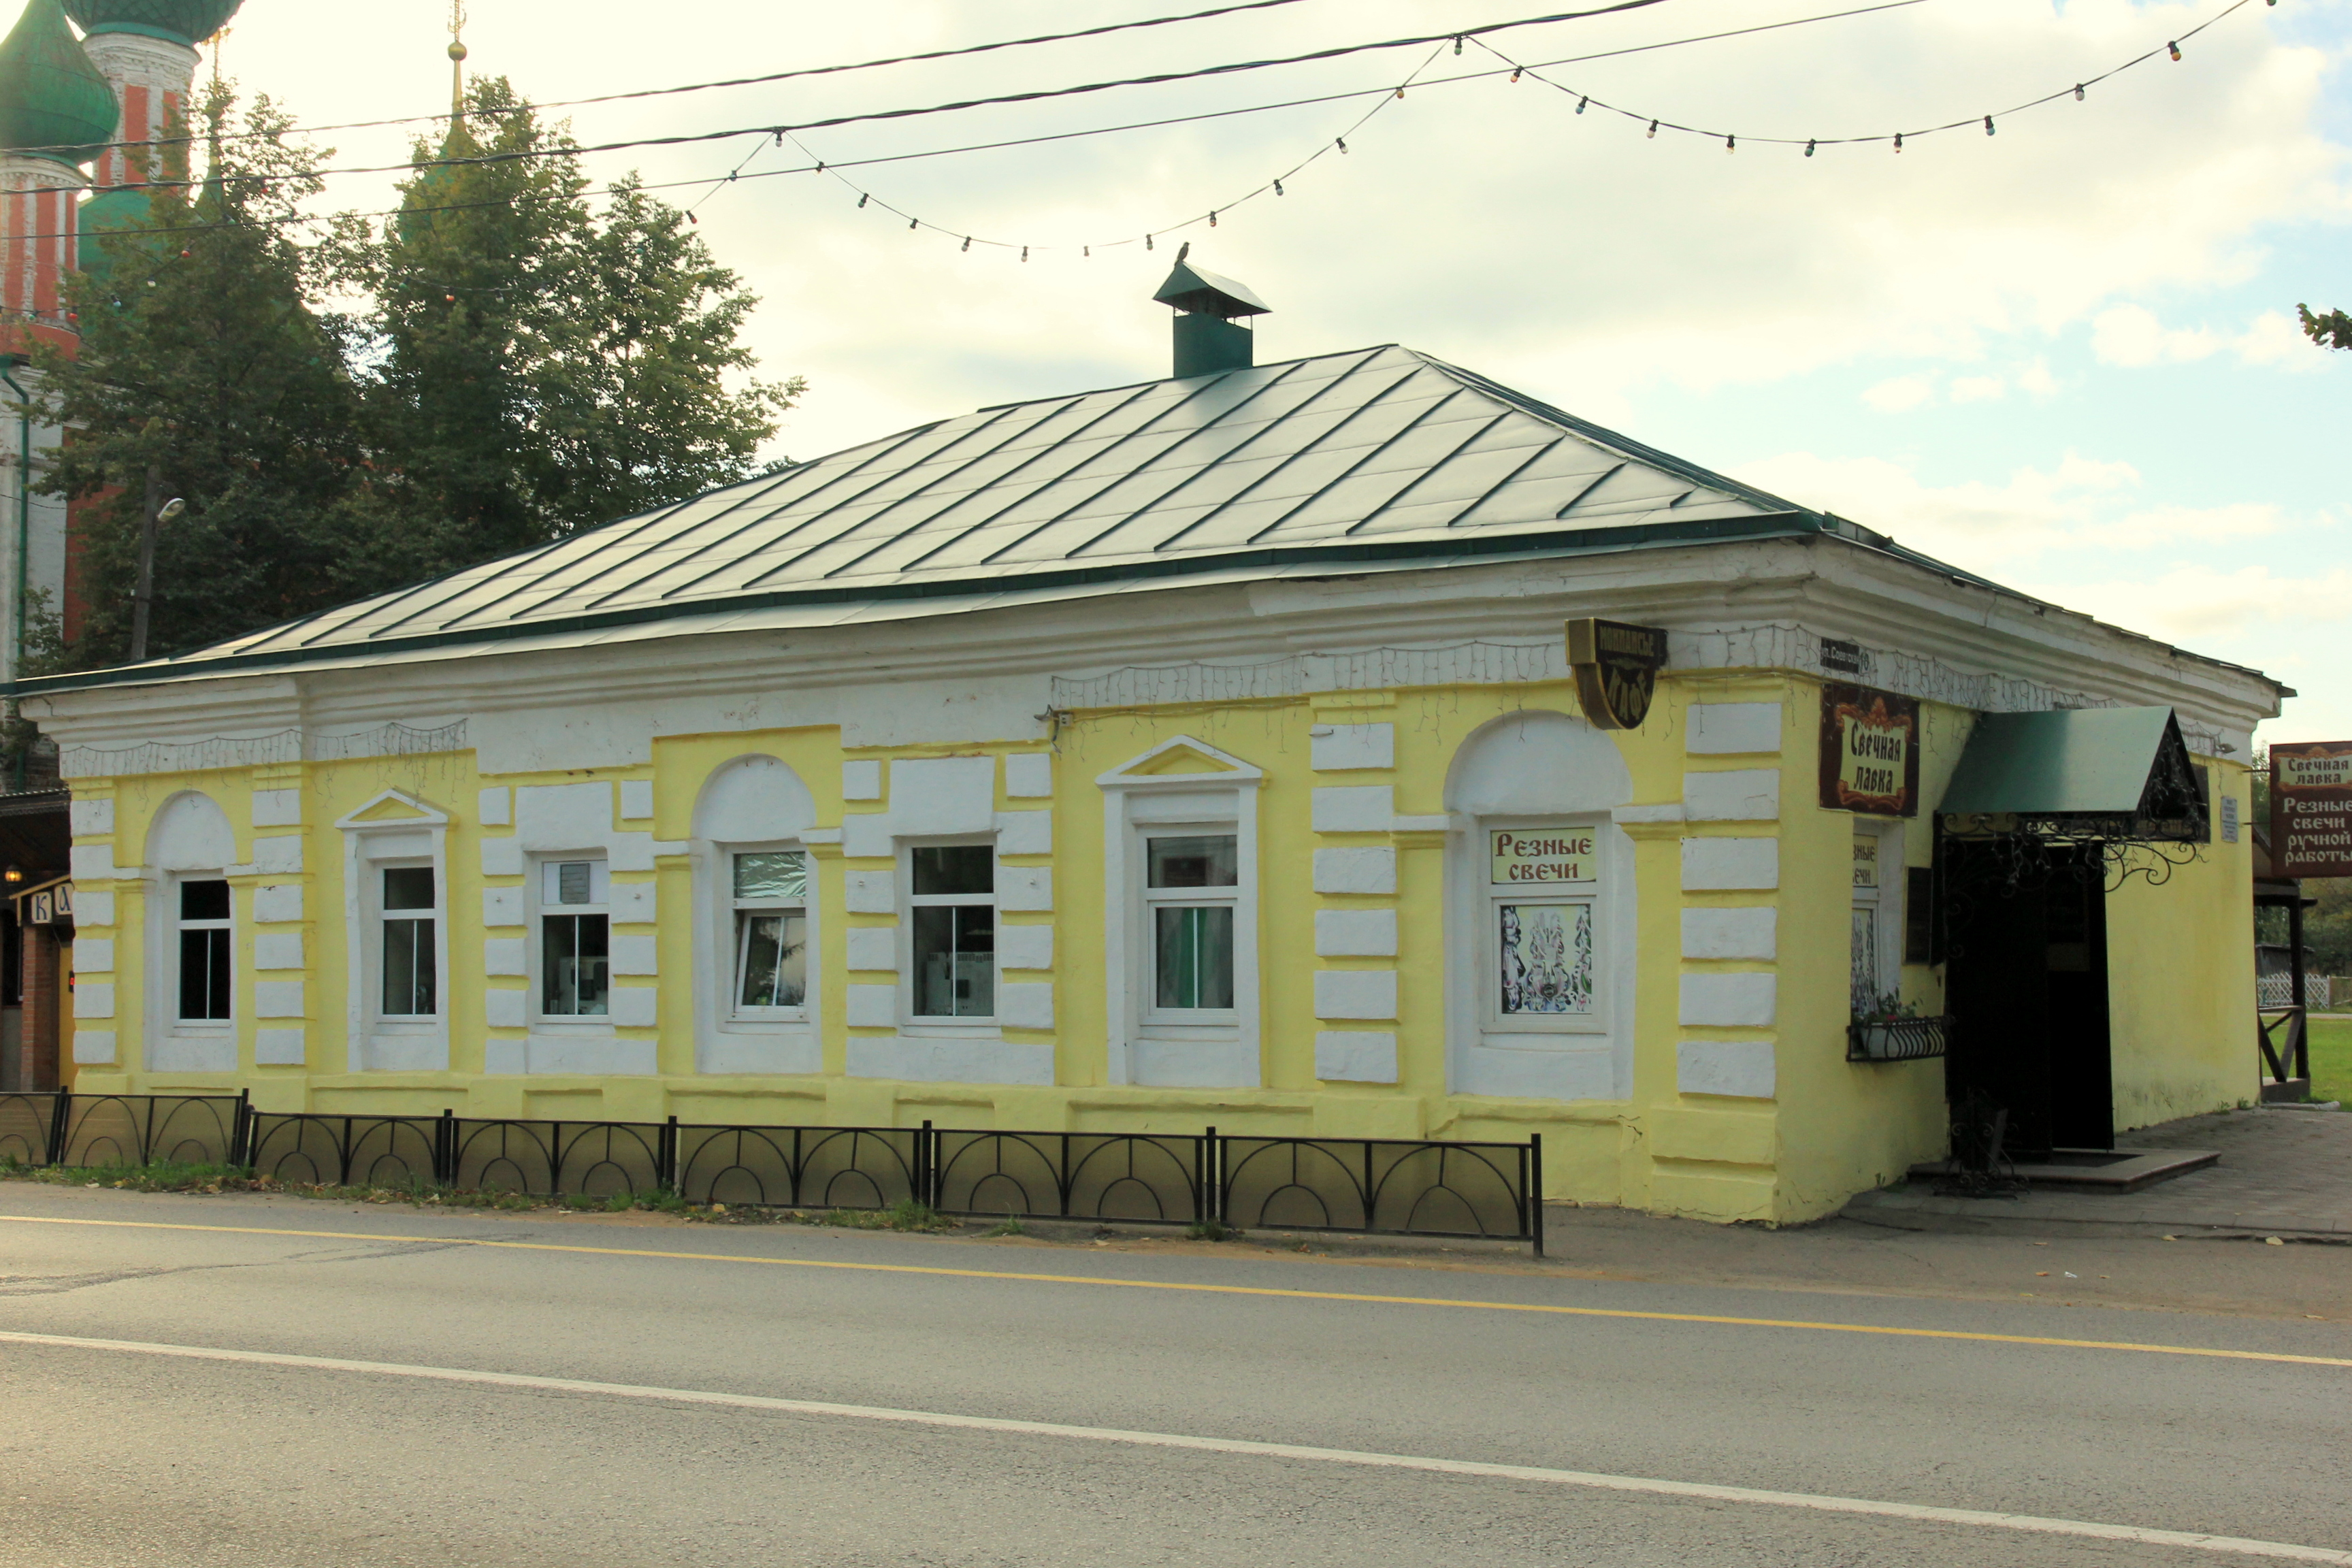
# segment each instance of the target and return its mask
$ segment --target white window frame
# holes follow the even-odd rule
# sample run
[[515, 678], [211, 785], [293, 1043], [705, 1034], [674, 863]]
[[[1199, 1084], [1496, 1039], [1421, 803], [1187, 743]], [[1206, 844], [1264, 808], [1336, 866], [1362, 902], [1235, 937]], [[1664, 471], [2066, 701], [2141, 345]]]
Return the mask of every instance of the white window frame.
[[[766, 845], [719, 845], [718, 890], [723, 908], [723, 955], [719, 965], [723, 990], [718, 999], [724, 1026], [770, 1027], [779, 1024], [806, 1026], [811, 1016], [808, 998], [814, 991], [816, 964], [814, 905], [815, 861], [803, 845], [794, 842]], [[803, 1001], [790, 1006], [748, 1007], [741, 1003], [742, 915], [758, 912], [798, 913], [803, 921]], [[793, 900], [745, 900], [735, 895], [736, 860], [740, 855], [794, 854], [802, 859], [805, 879], [803, 895]]]
[[[225, 872], [198, 870], [173, 872], [167, 881], [168, 980], [164, 1001], [173, 1031], [182, 1035], [233, 1035], [238, 1020], [236, 1000], [238, 976], [237, 953], [236, 889]], [[225, 1016], [191, 1018], [179, 1012], [184, 988], [184, 932], [202, 930], [226, 932], [228, 959], [227, 1012]], [[221, 919], [191, 921], [183, 914], [184, 889], [188, 884], [216, 881], [223, 884], [228, 899], [228, 914]]]
[[[1849, 895], [1853, 910], [1872, 909], [1876, 965], [1874, 998], [1901, 993], [1905, 940], [1905, 900], [1907, 890], [1906, 836], [1904, 822], [1857, 816], [1853, 820], [1853, 838], [1877, 840], [1877, 888], [1866, 900], [1859, 888], [1851, 888]], [[1847, 923], [1849, 996], [1851, 1002], [1852, 954], [1852, 920]]]
[[[1480, 924], [1475, 945], [1481, 977], [1476, 1002], [1480, 1030], [1486, 1036], [1570, 1035], [1606, 1036], [1612, 1032], [1612, 989], [1607, 983], [1613, 958], [1607, 882], [1613, 870], [1607, 855], [1612, 825], [1607, 813], [1547, 816], [1496, 816], [1478, 819], [1475, 864]], [[1579, 904], [1590, 909], [1592, 934], [1592, 1006], [1578, 1014], [1505, 1013], [1501, 1006], [1501, 907], [1506, 904]], [[1588, 881], [1528, 885], [1523, 888], [1496, 885], [1492, 879], [1493, 835], [1504, 831], [1587, 835], [1593, 840], [1593, 858], [1601, 875]]]
[[[1107, 1077], [1112, 1084], [1209, 1088], [1258, 1087], [1263, 1084], [1259, 944], [1259, 797], [1265, 775], [1258, 767], [1190, 736], [1177, 735], [1097, 777], [1105, 810]], [[1187, 1019], [1158, 1007], [1145, 839], [1227, 830], [1236, 838], [1239, 879], [1233, 897], [1234, 1007], [1227, 1017]], [[1157, 773], [1139, 771], [1179, 746], [1219, 765], [1213, 772]]]
[[[446, 900], [443, 875], [428, 856], [372, 860], [368, 896], [373, 901], [373, 941], [368, 944], [373, 971], [366, 977], [372, 1004], [378, 1011], [379, 1027], [427, 1025], [440, 1017], [446, 1008], [446, 973], [440, 955]], [[433, 1008], [424, 1013], [393, 1013], [383, 1006], [390, 926], [395, 922], [414, 923], [419, 921], [428, 922], [433, 930], [428, 944], [433, 968]], [[432, 878], [433, 900], [425, 906], [394, 910], [385, 901], [386, 874], [394, 870], [426, 870]]]
[[[589, 1032], [609, 1036], [614, 1027], [612, 1013], [615, 982], [611, 961], [614, 920], [611, 904], [609, 856], [600, 849], [587, 852], [548, 852], [530, 855], [526, 861], [526, 887], [528, 902], [526, 963], [528, 984], [527, 1015], [532, 1032]], [[545, 921], [549, 917], [599, 916], [605, 918], [607, 947], [606, 1010], [601, 1014], [546, 1012]], [[556, 903], [545, 898], [545, 882], [551, 867], [585, 862], [590, 868], [590, 902], [583, 904]]]
[[[992, 1004], [1001, 1003], [1004, 982], [1001, 942], [1003, 926], [1001, 899], [1003, 870], [993, 834], [901, 838], [897, 845], [898, 1001], [901, 1031], [910, 1035], [1000, 1037], [1003, 1026], [994, 1006], [987, 1015], [927, 1015], [915, 1012], [918, 981], [914, 946], [914, 910], [926, 907], [986, 906], [992, 910]], [[912, 857], [918, 848], [985, 846], [991, 859], [991, 891], [986, 894], [915, 894]]]
[[1139, 901], [1134, 939], [1142, 950], [1135, 958], [1141, 1026], [1154, 1035], [1182, 1039], [1181, 1031], [1198, 1031], [1203, 1040], [1213, 1042], [1230, 1038], [1238, 1022], [1239, 1007], [1187, 1009], [1162, 1006], [1158, 1000], [1157, 910], [1162, 907], [1223, 907], [1233, 910], [1236, 1001], [1239, 997], [1240, 901], [1247, 869], [1240, 868], [1234, 886], [1156, 889], [1150, 885], [1150, 844], [1152, 839], [1217, 837], [1235, 839], [1238, 868], [1239, 824], [1233, 819], [1184, 823], [1138, 823], [1129, 827], [1135, 838], [1128, 851], [1142, 873], [1135, 879], [1135, 896]]
[[[352, 1070], [448, 1070], [451, 980], [447, 814], [404, 792], [385, 790], [335, 823], [344, 836], [344, 906], [347, 938], [346, 1027]], [[431, 868], [435, 880], [436, 1014], [386, 1016], [382, 1012], [383, 868], [401, 866]], [[389, 804], [407, 815], [373, 816]]]

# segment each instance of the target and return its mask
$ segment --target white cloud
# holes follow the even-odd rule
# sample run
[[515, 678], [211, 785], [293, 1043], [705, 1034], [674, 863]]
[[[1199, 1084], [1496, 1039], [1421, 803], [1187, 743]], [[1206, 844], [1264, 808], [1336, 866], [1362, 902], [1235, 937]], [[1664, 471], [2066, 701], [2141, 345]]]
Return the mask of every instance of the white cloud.
[[2109, 498], [2128, 494], [2141, 478], [2132, 465], [2069, 456], [2052, 471], [2021, 468], [2002, 484], [1979, 480], [1947, 486], [1927, 485], [1906, 466], [1882, 458], [1830, 458], [1799, 451], [1741, 466], [1738, 477], [1801, 503], [1829, 510], [1958, 564], [1999, 576], [2003, 564], [2025, 555], [2074, 543], [2111, 509]]
[[2151, 311], [2138, 305], [2118, 305], [2102, 312], [2093, 321], [2093, 351], [2101, 363], [2128, 367], [2202, 360], [2221, 346], [2221, 340], [2208, 331], [2167, 329]]
[[1882, 382], [1865, 390], [1862, 395], [1863, 401], [1876, 411], [1890, 413], [1904, 412], [1922, 406], [1932, 401], [1935, 395], [1935, 386], [1930, 379], [1919, 376], [1904, 376]]
[[2043, 360], [2038, 358], [2014, 377], [2019, 388], [2037, 399], [2045, 399], [2054, 395], [2059, 390], [2059, 384]]
[[2002, 377], [1995, 375], [1956, 378], [1950, 384], [1949, 395], [1952, 403], [1958, 404], [1998, 400], [2006, 395], [2007, 384]]

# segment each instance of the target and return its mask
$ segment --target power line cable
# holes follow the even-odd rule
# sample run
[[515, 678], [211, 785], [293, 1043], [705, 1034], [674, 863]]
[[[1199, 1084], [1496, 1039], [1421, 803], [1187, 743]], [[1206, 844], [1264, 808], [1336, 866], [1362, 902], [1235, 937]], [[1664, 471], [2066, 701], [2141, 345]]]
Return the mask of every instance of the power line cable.
[[[1202, 20], [1296, 4], [1301, 0], [1248, 0], [1207, 10], [1110, 24], [1077, 30], [844, 64], [795, 69], [754, 76], [518, 105], [516, 110], [536, 111], [666, 97], [963, 57]], [[289, 127], [289, 133], [314, 134], [354, 129], [373, 129], [409, 124], [446, 122], [459, 117], [448, 110], [358, 121]], [[182, 145], [213, 139], [204, 132], [107, 143], [105, 147], [125, 149]], [[263, 139], [278, 133], [264, 132], [225, 132], [221, 140]]]
[[[960, 112], [970, 110], [1051, 100], [1128, 88], [1202, 79], [1342, 58], [1351, 55], [1471, 38], [1479, 35], [1619, 14], [1665, 4], [1671, 0], [1613, 0], [1609, 4], [1579, 10], [1492, 23], [1434, 34], [1328, 47], [1295, 55], [1225, 63], [1221, 65], [908, 108], [867, 111], [794, 123], [768, 123], [709, 132], [617, 140], [604, 142], [315, 171], [317, 177], [367, 174], [406, 173], [438, 167], [460, 167], [529, 161], [572, 153], [587, 153], [703, 143], [751, 135], [774, 137], [847, 125]], [[191, 186], [205, 184], [204, 180], [147, 181], [152, 187]]]

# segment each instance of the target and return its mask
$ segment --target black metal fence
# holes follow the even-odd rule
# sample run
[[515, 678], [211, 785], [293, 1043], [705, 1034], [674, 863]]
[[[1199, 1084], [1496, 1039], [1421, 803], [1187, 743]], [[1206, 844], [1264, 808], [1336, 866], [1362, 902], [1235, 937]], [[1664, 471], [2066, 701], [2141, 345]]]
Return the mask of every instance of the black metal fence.
[[1128, 1133], [809, 1127], [551, 1121], [253, 1111], [245, 1097], [82, 1095], [0, 1094], [0, 1156], [28, 1164], [133, 1164], [163, 1160], [241, 1164], [282, 1180], [339, 1185], [425, 1184], [550, 1197], [677, 1194], [691, 1202], [802, 1208], [883, 1209], [910, 1199], [948, 1215], [1150, 1223], [1218, 1223], [1234, 1227], [1486, 1238], [1542, 1244], [1541, 1144], [1220, 1135], [1213, 1126], [1198, 1133]]
[[89, 1094], [53, 1091], [0, 1093], [0, 1158], [28, 1165], [51, 1164], [79, 1166], [132, 1165], [163, 1162], [192, 1163], [241, 1163], [252, 1114], [246, 1096]]

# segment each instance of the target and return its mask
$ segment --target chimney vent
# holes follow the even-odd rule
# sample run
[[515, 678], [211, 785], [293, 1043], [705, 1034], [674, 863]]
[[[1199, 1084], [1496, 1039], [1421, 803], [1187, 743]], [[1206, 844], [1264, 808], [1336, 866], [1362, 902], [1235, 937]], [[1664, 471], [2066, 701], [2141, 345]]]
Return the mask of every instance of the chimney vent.
[[1269, 312], [1270, 308], [1245, 286], [1188, 264], [1189, 242], [1180, 252], [1175, 268], [1153, 299], [1174, 307], [1172, 376], [1179, 379], [1247, 368], [1254, 363], [1254, 331], [1244, 322], [1248, 317]]

